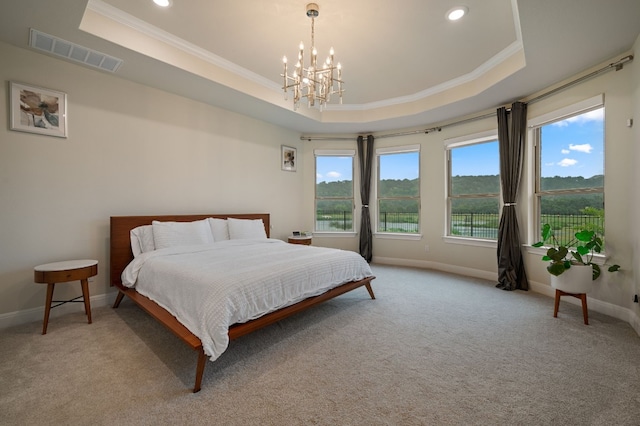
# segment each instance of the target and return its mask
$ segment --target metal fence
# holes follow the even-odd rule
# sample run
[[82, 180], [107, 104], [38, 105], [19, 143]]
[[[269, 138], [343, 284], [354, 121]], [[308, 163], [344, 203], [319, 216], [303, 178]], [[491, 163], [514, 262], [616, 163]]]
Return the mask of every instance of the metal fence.
[[560, 244], [566, 245], [575, 239], [575, 233], [584, 229], [594, 231], [604, 239], [604, 218], [591, 215], [543, 215], [541, 217], [541, 224], [550, 224], [556, 238]]
[[497, 239], [499, 223], [499, 214], [473, 213], [465, 213], [463, 214], [451, 214], [451, 235], [487, 239]]
[[318, 210], [316, 214], [316, 231], [353, 231], [353, 214], [349, 211], [324, 211]]
[[[460, 214], [451, 214], [451, 235], [474, 238], [490, 239], [497, 240], [500, 218], [498, 214], [474, 213], [462, 213]], [[604, 222], [602, 217], [587, 215], [543, 215], [541, 217], [541, 224], [550, 223], [556, 237], [562, 244], [568, 243], [573, 239], [576, 232], [583, 229], [593, 230], [602, 236], [604, 235]], [[380, 212], [377, 228], [377, 232], [419, 233], [419, 213], [390, 212]], [[352, 211], [317, 211], [316, 226], [316, 231], [354, 231]]]
[[[377, 230], [380, 232], [418, 233], [419, 229], [419, 213], [386, 212], [381, 212]], [[352, 212], [346, 211], [324, 211], [318, 210], [316, 213], [316, 231], [350, 231], [354, 230], [353, 223], [353, 216]]]
[[419, 229], [419, 213], [381, 212], [379, 217], [378, 228], [379, 232], [415, 233], [418, 233]]

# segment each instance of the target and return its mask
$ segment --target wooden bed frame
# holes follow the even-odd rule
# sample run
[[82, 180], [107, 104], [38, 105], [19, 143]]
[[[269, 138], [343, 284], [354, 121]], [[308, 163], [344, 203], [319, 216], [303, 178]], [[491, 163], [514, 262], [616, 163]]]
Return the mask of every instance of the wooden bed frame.
[[[126, 295], [146, 312], [165, 326], [194, 350], [198, 352], [198, 356], [193, 393], [200, 391], [205, 365], [208, 358], [204, 352], [201, 341], [166, 310], [150, 299], [140, 294], [133, 288], [124, 287], [121, 280], [121, 273], [133, 258], [130, 241], [130, 230], [138, 226], [151, 224], [153, 220], [164, 221], [178, 221], [185, 222], [199, 220], [210, 217], [225, 219], [230, 217], [242, 219], [262, 219], [268, 237], [270, 233], [270, 214], [204, 214], [200, 215], [169, 215], [147, 216], [111, 216], [110, 221], [110, 269], [111, 285], [118, 287], [119, 292], [112, 308], [117, 308]], [[328, 291], [320, 295], [308, 298], [302, 301], [245, 323], [232, 325], [229, 329], [229, 339], [232, 340], [271, 324], [317, 304], [335, 297], [362, 286], [366, 287], [371, 298], [376, 299], [370, 283], [376, 277], [369, 277], [359, 281], [349, 282]]]

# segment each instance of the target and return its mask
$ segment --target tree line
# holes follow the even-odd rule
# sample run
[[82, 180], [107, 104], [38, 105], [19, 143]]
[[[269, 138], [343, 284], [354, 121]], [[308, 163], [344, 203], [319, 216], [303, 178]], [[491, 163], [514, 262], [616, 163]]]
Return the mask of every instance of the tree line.
[[[585, 208], [602, 209], [602, 194], [595, 193], [578, 195], [546, 197], [542, 199], [541, 210], [544, 214], [573, 215], [582, 214]], [[451, 187], [453, 195], [468, 194], [498, 194], [500, 190], [499, 175], [486, 175], [482, 176], [452, 176]], [[542, 177], [540, 186], [545, 190], [553, 190], [603, 187], [604, 175], [596, 175], [590, 178], [579, 177]], [[385, 179], [380, 182], [379, 193], [381, 198], [387, 198], [417, 196], [420, 192], [420, 184], [419, 179]], [[316, 186], [316, 198], [339, 197], [353, 198], [353, 185], [351, 180], [330, 182], [319, 182]], [[456, 213], [496, 213], [496, 199], [456, 199], [454, 209]], [[415, 204], [391, 200], [385, 200], [385, 210], [391, 212], [418, 213]], [[334, 209], [341, 208], [352, 210], [349, 202], [342, 203], [333, 201], [329, 203], [318, 202], [318, 211], [322, 205], [330, 206]]]

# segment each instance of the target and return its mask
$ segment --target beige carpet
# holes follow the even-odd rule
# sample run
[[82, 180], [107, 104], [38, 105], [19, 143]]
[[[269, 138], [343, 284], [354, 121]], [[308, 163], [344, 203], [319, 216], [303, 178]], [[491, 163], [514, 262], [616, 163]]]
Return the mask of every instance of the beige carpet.
[[201, 393], [191, 394], [197, 355], [126, 299], [119, 309], [95, 308], [91, 326], [82, 312], [51, 319], [47, 336], [40, 335], [40, 321], [0, 332], [0, 424], [139, 425], [175, 424], [248, 425], [640, 425], [640, 339], [627, 323], [590, 311], [590, 326], [584, 326], [579, 306], [562, 302], [558, 319], [552, 318], [553, 300], [530, 292], [497, 290], [491, 282], [430, 271], [374, 265], [376, 300], [371, 300], [363, 288], [233, 342], [217, 362], [207, 364]]

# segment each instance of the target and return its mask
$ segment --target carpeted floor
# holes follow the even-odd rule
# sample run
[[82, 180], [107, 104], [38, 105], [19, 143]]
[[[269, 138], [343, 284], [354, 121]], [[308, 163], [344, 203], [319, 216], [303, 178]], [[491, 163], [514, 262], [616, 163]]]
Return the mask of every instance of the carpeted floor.
[[127, 299], [119, 309], [103, 308], [93, 309], [93, 324], [87, 325], [83, 312], [51, 319], [47, 336], [40, 335], [41, 322], [14, 327], [0, 332], [0, 424], [139, 425], [175, 424], [250, 425], [640, 425], [640, 338], [627, 323], [590, 311], [590, 326], [583, 325], [580, 307], [562, 302], [558, 319], [552, 318], [553, 299], [530, 292], [497, 290], [491, 282], [418, 269], [373, 265], [376, 300], [370, 300], [364, 287], [233, 342], [218, 361], [207, 364], [201, 393], [191, 394], [197, 355]]

